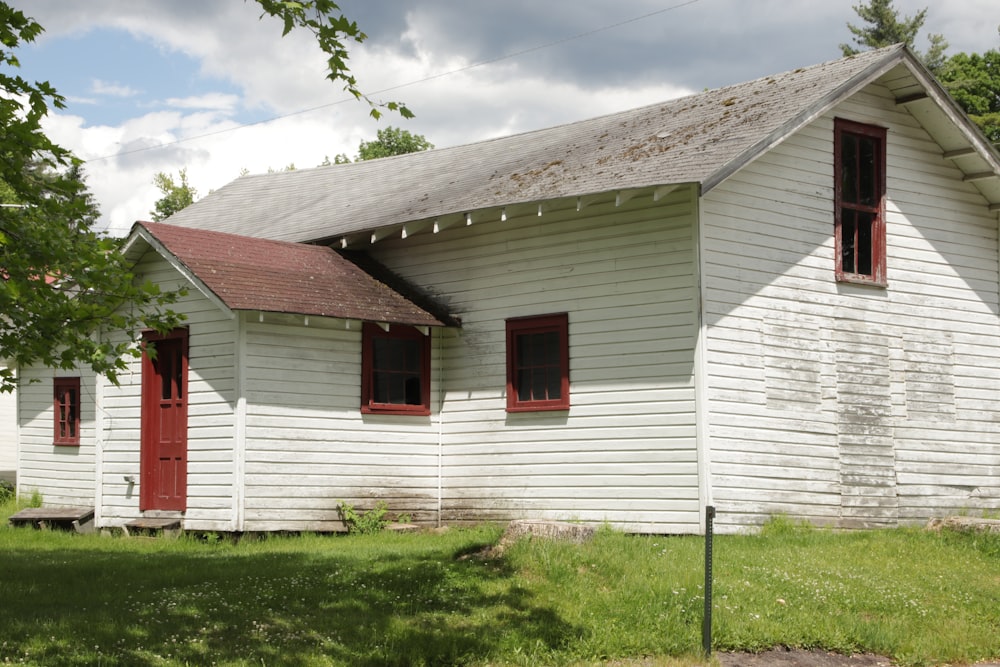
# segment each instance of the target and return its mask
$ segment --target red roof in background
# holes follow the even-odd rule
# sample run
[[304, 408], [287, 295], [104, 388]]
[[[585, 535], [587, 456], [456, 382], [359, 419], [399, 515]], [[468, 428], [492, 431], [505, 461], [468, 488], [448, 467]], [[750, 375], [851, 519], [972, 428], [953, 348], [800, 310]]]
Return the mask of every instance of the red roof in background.
[[[261, 239], [159, 223], [140, 222], [135, 225], [146, 230], [231, 309], [301, 314], [423, 326], [444, 326], [456, 323], [439, 305], [435, 308], [441, 315], [434, 314], [387, 284], [395, 281], [384, 267], [366, 261], [368, 272], [329, 247]], [[375, 278], [373, 268], [381, 268], [386, 275]]]

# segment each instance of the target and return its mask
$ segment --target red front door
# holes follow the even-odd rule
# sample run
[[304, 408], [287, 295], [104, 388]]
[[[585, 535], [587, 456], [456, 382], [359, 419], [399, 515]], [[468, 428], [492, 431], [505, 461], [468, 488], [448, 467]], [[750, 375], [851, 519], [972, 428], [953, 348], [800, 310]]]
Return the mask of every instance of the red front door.
[[176, 330], [167, 335], [147, 334], [144, 338], [144, 349], [142, 360], [141, 458], [140, 510], [186, 510], [187, 454], [187, 330]]

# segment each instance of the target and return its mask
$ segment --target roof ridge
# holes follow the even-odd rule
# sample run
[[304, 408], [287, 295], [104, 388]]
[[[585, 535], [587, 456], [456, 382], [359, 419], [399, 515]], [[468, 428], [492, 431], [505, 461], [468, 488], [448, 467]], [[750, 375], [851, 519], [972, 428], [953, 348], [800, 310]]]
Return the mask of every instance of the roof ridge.
[[533, 204], [550, 200], [678, 184], [717, 181], [783, 137], [780, 132], [828, 104], [880, 68], [891, 66], [907, 48], [896, 45], [637, 107], [511, 135], [388, 158], [235, 180], [168, 219], [174, 224], [294, 241], [314, 241], [365, 235], [379, 229], [487, 209]]
[[342, 164], [322, 165], [285, 171], [245, 175], [237, 178], [265, 178], [314, 172], [332, 167], [339, 168], [362, 168], [366, 165], [389, 160], [412, 159], [416, 156], [434, 154], [484, 145], [494, 142], [526, 137], [555, 130], [604, 120], [615, 117], [639, 113], [669, 103], [678, 103], [721, 92], [788, 75], [827, 67], [837, 62], [861, 58], [880, 59], [889, 53], [905, 49], [905, 43], [896, 44], [818, 63], [728, 84], [676, 97], [663, 99], [638, 106], [605, 113], [538, 128], [448, 146], [438, 147], [416, 152], [382, 157], [375, 160], [362, 160]]

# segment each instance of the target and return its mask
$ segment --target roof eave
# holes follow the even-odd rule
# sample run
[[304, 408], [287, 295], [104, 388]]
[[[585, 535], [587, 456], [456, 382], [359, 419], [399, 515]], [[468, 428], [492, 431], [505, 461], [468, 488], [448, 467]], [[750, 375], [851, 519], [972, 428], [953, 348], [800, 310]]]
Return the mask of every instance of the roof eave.
[[241, 306], [232, 310], [236, 312], [294, 316], [307, 318], [314, 317], [351, 322], [368, 322], [376, 324], [382, 324], [403, 326], [435, 328], [452, 328], [461, 326], [461, 320], [455, 317], [450, 317], [448, 321], [440, 321], [436, 317], [432, 319], [422, 318], [401, 318], [397, 317], [383, 318], [364, 317], [345, 313], [327, 312], [306, 312], [302, 310], [281, 310], [262, 307]]
[[123, 252], [128, 256], [134, 256], [133, 264], [139, 261], [139, 242], [144, 242], [151, 249], [159, 255], [189, 283], [215, 305], [230, 319], [234, 319], [236, 315], [234, 309], [219, 295], [210, 288], [188, 267], [150, 232], [140, 221], [134, 225], [130, 235], [123, 246]]

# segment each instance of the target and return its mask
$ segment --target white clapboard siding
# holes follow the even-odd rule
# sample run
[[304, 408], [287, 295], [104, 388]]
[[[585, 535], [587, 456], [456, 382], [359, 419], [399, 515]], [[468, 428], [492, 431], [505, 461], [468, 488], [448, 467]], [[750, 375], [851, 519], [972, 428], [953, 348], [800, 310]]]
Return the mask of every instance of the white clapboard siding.
[[[13, 392], [8, 393], [0, 393], [0, 480], [13, 481], [17, 465], [17, 395]], [[8, 368], [8, 363], [0, 359], [0, 369]]]
[[[702, 205], [704, 305], [706, 329], [708, 444], [711, 450], [712, 489], [721, 531], [756, 525], [779, 513], [842, 526], [874, 526], [919, 521], [942, 513], [1000, 508], [995, 474], [1000, 464], [1000, 395], [995, 390], [1000, 374], [1000, 340], [997, 335], [998, 228], [984, 201], [906, 110], [896, 105], [887, 90], [875, 84], [782, 143], [706, 195]], [[886, 289], [837, 284], [834, 279], [833, 216], [833, 122], [836, 116], [888, 127], [887, 170], [888, 285]]]
[[[227, 316], [219, 307], [188, 284], [188, 293], [170, 308], [187, 316], [182, 325], [189, 328], [188, 411], [188, 498], [183, 525], [192, 530], [236, 530], [234, 446], [236, 320]], [[104, 526], [117, 526], [139, 516], [141, 368], [138, 360], [131, 360], [129, 371], [120, 376], [120, 386], [106, 385], [104, 398], [102, 475], [100, 493], [99, 523]], [[173, 268], [151, 251], [137, 266], [137, 272], [166, 289], [183, 285]], [[129, 486], [126, 477], [134, 478], [136, 484]]]
[[[21, 370], [18, 390], [20, 445], [17, 472], [19, 493], [24, 497], [39, 493], [45, 506], [94, 507], [95, 472], [96, 466], [95, 407], [96, 403], [94, 374], [88, 370], [80, 372], [33, 367]], [[79, 377], [81, 386], [80, 407], [80, 446], [57, 446], [53, 444], [54, 430], [53, 381], [54, 377]]]
[[[362, 415], [360, 411], [361, 327], [355, 322], [350, 330], [343, 321], [312, 317], [307, 327], [302, 317], [266, 314], [262, 321], [255, 314], [245, 320], [244, 384], [247, 401], [244, 482], [244, 530], [343, 530], [338, 508], [342, 501], [359, 510], [369, 510], [380, 500], [385, 502], [392, 515], [404, 514], [424, 523], [437, 520], [438, 431], [435, 417]], [[433, 332], [432, 349], [436, 350], [439, 332]], [[432, 395], [437, 395], [437, 378], [432, 382]]]
[[[697, 330], [694, 243], [696, 193], [684, 187], [656, 203], [649, 192], [616, 209], [613, 196], [578, 211], [574, 206], [465, 226], [380, 243], [371, 250], [386, 266], [437, 296], [464, 321], [460, 330], [440, 337], [441, 361], [434, 366], [444, 383], [441, 415], [441, 520], [445, 524], [530, 517], [605, 522], [639, 532], [697, 532], [699, 528], [698, 462], [695, 429], [694, 352]], [[571, 407], [568, 412], [507, 414], [505, 392], [505, 320], [513, 317], [568, 312], [569, 324]]]

